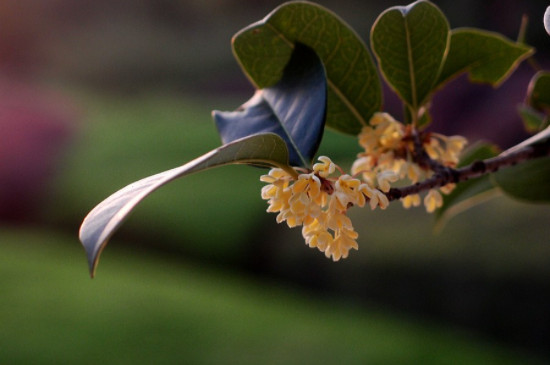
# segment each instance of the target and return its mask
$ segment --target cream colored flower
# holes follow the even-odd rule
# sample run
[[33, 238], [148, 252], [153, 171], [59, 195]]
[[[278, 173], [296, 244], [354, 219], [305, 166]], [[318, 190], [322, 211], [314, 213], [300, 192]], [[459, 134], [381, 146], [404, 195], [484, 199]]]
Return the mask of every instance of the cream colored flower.
[[389, 191], [391, 187], [390, 183], [395, 182], [399, 179], [399, 177], [394, 171], [390, 170], [386, 170], [386, 171], [379, 172], [377, 175], [378, 186], [380, 190], [386, 193], [389, 192]]
[[[390, 191], [391, 184], [407, 178], [411, 184], [430, 178], [435, 173], [430, 168], [419, 165], [414, 158], [416, 153], [414, 141], [416, 137], [411, 127], [397, 121], [387, 113], [375, 113], [369, 122], [369, 126], [364, 127], [359, 135], [359, 144], [364, 148], [364, 152], [359, 153], [352, 167], [352, 174], [361, 174], [362, 179], [367, 185], [361, 188], [364, 193], [370, 200], [370, 205], [373, 209], [378, 206], [382, 208], [387, 206], [387, 197], [382, 193]], [[423, 148], [431, 159], [440, 164], [449, 167], [455, 167], [458, 163], [460, 154], [467, 142], [465, 138], [460, 136], [447, 136], [430, 132], [420, 132], [419, 137]], [[443, 204], [440, 191], [446, 194], [450, 193], [454, 187], [453, 183], [427, 193], [424, 200], [427, 210], [432, 212]], [[421, 199], [418, 195], [412, 195], [402, 199], [403, 207], [420, 206]]]
[[382, 209], [386, 209], [389, 204], [389, 201], [386, 195], [379, 190], [373, 187], [366, 183], [359, 186], [359, 191], [369, 198], [369, 204], [372, 210], [379, 206]]
[[358, 249], [356, 240], [358, 236], [353, 227], [350, 219], [346, 214], [348, 208], [352, 205], [364, 206], [366, 199], [365, 195], [359, 190], [362, 181], [344, 173], [337, 178], [328, 178], [337, 168], [328, 157], [319, 157], [319, 163], [315, 164], [313, 172], [301, 174], [295, 179], [281, 169], [272, 169], [268, 175], [263, 175], [260, 180], [269, 184], [262, 188], [262, 198], [269, 201], [268, 212], [278, 212], [277, 223], [286, 222], [289, 227], [303, 225], [302, 232], [305, 241], [308, 246], [317, 248], [335, 261], [348, 256], [349, 249]]
[[457, 184], [451, 183], [450, 183], [446, 185], [439, 188], [439, 189], [442, 193], [447, 195], [449, 194], [455, 189], [456, 185]]
[[420, 206], [421, 202], [421, 198], [419, 194], [411, 194], [401, 199], [402, 204], [405, 209], [409, 209], [411, 207], [416, 207]]
[[428, 213], [432, 213], [433, 212], [438, 208], [440, 208], [443, 204], [443, 199], [441, 195], [438, 190], [434, 189], [431, 189], [425, 197], [424, 200], [424, 204]]
[[452, 136], [448, 137], [437, 133], [433, 133], [430, 141], [430, 145], [436, 146], [434, 148], [436, 155], [436, 159], [430, 155], [430, 157], [440, 162], [446, 166], [454, 167], [458, 164], [460, 155], [463, 149], [466, 145], [467, 141], [464, 137], [460, 136]]
[[340, 176], [335, 183], [335, 189], [332, 195], [332, 199], [338, 204], [337, 208], [342, 211], [348, 210], [348, 204], [359, 205], [364, 204], [364, 196], [357, 190], [361, 183], [360, 180], [353, 178], [349, 175], [345, 174]]
[[321, 156], [317, 159], [322, 162], [313, 165], [313, 171], [323, 178], [326, 178], [334, 172], [336, 168], [336, 166], [331, 160], [331, 159], [325, 156]]
[[333, 237], [327, 230], [324, 224], [321, 223], [319, 219], [315, 219], [308, 224], [304, 225], [302, 229], [302, 234], [305, 240], [306, 244], [310, 247], [314, 248], [318, 248], [321, 252], [325, 252], [326, 249], [332, 245], [333, 241]]
[[331, 245], [329, 245], [325, 251], [325, 256], [328, 258], [332, 257], [332, 261], [338, 261], [342, 258], [347, 258], [349, 253], [350, 249], [358, 249], [358, 245], [356, 241], [358, 234], [354, 230], [342, 229], [336, 232], [335, 236]]

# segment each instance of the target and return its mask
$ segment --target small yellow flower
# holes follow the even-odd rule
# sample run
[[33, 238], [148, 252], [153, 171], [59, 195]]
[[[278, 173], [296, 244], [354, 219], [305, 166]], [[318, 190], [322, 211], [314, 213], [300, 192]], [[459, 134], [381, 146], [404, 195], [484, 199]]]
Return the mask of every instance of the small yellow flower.
[[328, 258], [332, 257], [333, 261], [338, 261], [342, 258], [347, 258], [349, 253], [349, 249], [358, 249], [358, 246], [356, 240], [358, 236], [354, 230], [342, 229], [337, 232], [331, 245], [326, 248], [325, 252], [325, 256]]
[[359, 186], [359, 191], [370, 199], [369, 204], [373, 211], [378, 205], [382, 209], [386, 209], [389, 204], [389, 201], [386, 195], [379, 190], [373, 187], [366, 183]]
[[327, 178], [330, 175], [335, 171], [336, 166], [331, 160], [331, 159], [325, 156], [321, 156], [317, 159], [322, 162], [313, 165], [313, 171], [323, 178]]
[[[349, 249], [358, 249], [356, 240], [358, 236], [353, 227], [350, 219], [346, 214], [349, 205], [364, 205], [366, 199], [364, 194], [358, 190], [362, 181], [346, 174], [341, 175], [336, 179], [327, 178], [335, 171], [336, 167], [328, 157], [319, 157], [320, 163], [314, 164], [314, 172], [301, 174], [295, 179], [281, 169], [272, 169], [268, 175], [263, 175], [260, 180], [269, 184], [262, 188], [262, 198], [269, 201], [268, 212], [278, 212], [277, 223], [286, 222], [289, 227], [303, 225], [302, 232], [305, 241], [308, 246], [317, 248], [335, 261], [348, 256]], [[323, 188], [323, 184], [329, 184], [333, 187], [329, 189]]]
[[408, 209], [413, 206], [416, 207], [420, 206], [421, 202], [421, 198], [419, 194], [411, 194], [401, 199], [403, 207], [406, 209]]
[[275, 168], [270, 170], [269, 174], [260, 177], [261, 181], [270, 183], [262, 188], [261, 195], [263, 199], [268, 200], [268, 205], [267, 212], [279, 212], [277, 218], [277, 222], [280, 223], [285, 220], [290, 208], [289, 201], [292, 195], [292, 194], [288, 187], [291, 180], [291, 176], [283, 170], [278, 168]]
[[386, 170], [379, 173], [377, 175], [378, 186], [380, 190], [387, 193], [390, 189], [391, 187], [390, 183], [392, 182], [396, 182], [397, 181], [399, 177], [394, 171], [390, 170]]
[[335, 189], [331, 198], [338, 203], [338, 209], [342, 211], [347, 210], [349, 204], [360, 205], [362, 198], [364, 201], [364, 198], [358, 190], [359, 185], [361, 184], [360, 180], [353, 178], [349, 175], [345, 174], [346, 175], [341, 175], [335, 183]]
[[[438, 156], [435, 159], [439, 161], [446, 166], [450, 166], [453, 167], [457, 165], [459, 161], [460, 154], [467, 143], [467, 141], [464, 137], [460, 136], [452, 136], [448, 137], [437, 133], [433, 133], [430, 143], [437, 146], [437, 152]], [[442, 147], [438, 140], [444, 144], [444, 147]]]
[[425, 197], [424, 200], [424, 204], [428, 213], [432, 213], [433, 212], [438, 208], [440, 208], [443, 204], [443, 199], [440, 193], [435, 189], [431, 189]]
[[451, 183], [450, 183], [446, 185], [439, 188], [439, 189], [442, 193], [447, 195], [449, 194], [455, 189], [456, 185], [457, 184]]
[[288, 201], [290, 210], [290, 214], [287, 214], [287, 224], [291, 227], [302, 224], [304, 222], [309, 221], [318, 216], [321, 211], [321, 207], [319, 203], [324, 200], [319, 196], [326, 193], [321, 192], [321, 183], [318, 177], [312, 173], [310, 174], [301, 174], [290, 188], [291, 192], [291, 196]]
[[417, 163], [412, 162], [407, 163], [407, 176], [408, 178], [411, 182], [413, 184], [419, 181], [422, 175], [423, 175], [421, 170]]
[[328, 247], [332, 245], [333, 239], [332, 235], [328, 232], [325, 226], [321, 223], [319, 219], [314, 219], [311, 223], [304, 225], [302, 229], [302, 234], [304, 238], [307, 245], [312, 248], [317, 247], [323, 253]]

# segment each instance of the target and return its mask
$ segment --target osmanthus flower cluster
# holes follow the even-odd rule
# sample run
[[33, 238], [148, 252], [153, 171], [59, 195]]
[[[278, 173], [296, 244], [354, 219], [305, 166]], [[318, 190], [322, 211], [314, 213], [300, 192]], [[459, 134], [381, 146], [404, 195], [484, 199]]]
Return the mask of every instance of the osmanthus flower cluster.
[[[262, 175], [260, 180], [269, 184], [262, 188], [261, 194], [263, 199], [268, 200], [268, 212], [278, 212], [277, 223], [286, 222], [290, 228], [303, 225], [302, 234], [307, 244], [311, 247], [316, 247], [328, 257], [332, 257], [334, 261], [347, 257], [350, 249], [359, 249], [356, 240], [358, 236], [347, 213], [348, 208], [355, 205], [362, 208], [369, 199], [372, 210], [378, 206], [385, 210], [389, 203], [388, 198], [371, 184], [360, 180], [342, 172], [327, 156], [321, 156], [318, 163], [314, 164], [313, 171], [301, 173], [295, 180], [290, 174], [279, 168], [271, 169], [268, 175]], [[337, 169], [340, 176], [334, 176]]]
[[[261, 176], [260, 180], [268, 184], [262, 188], [261, 195], [269, 204], [267, 211], [277, 213], [277, 223], [286, 222], [289, 227], [303, 226], [302, 234], [308, 246], [317, 248], [335, 261], [347, 257], [350, 249], [358, 249], [357, 241], [358, 236], [347, 213], [348, 209], [353, 206], [363, 207], [367, 204], [374, 210], [377, 206], [384, 210], [390, 203], [387, 195], [391, 188], [391, 184], [405, 179], [414, 184], [433, 175], [432, 166], [455, 167], [466, 140], [458, 136], [448, 137], [430, 132], [416, 137], [414, 128], [396, 121], [388, 113], [377, 113], [372, 118], [369, 126], [364, 127], [359, 136], [359, 143], [366, 150], [359, 154], [352, 167], [352, 175], [346, 174], [326, 156], [321, 156], [310, 171], [298, 169], [302, 173], [295, 178], [281, 168], [274, 168], [266, 175]], [[431, 189], [424, 198], [424, 203], [428, 212], [432, 212], [443, 204], [440, 192], [449, 193], [455, 185], [449, 184], [438, 189]], [[413, 194], [402, 198], [403, 207], [418, 206], [421, 200], [419, 194]], [[417, 156], [422, 152], [427, 154], [430, 165]]]
[[[364, 180], [373, 183], [376, 176], [385, 175], [390, 182], [408, 181], [411, 185], [431, 177], [435, 173], [434, 168], [453, 168], [457, 166], [460, 154], [468, 141], [462, 136], [452, 136], [448, 137], [437, 133], [427, 132], [419, 132], [410, 125], [406, 125], [397, 121], [387, 113], [377, 113], [370, 119], [370, 125], [363, 128], [359, 136], [359, 143], [364, 149], [352, 166], [352, 174], [362, 174]], [[448, 184], [437, 189], [430, 189], [424, 198], [424, 204], [428, 212], [433, 212], [444, 204], [441, 193], [448, 194], [454, 189], [454, 184]], [[417, 194], [411, 194], [401, 199], [403, 206], [407, 208], [421, 205], [421, 197]], [[385, 192], [389, 192], [389, 185], [378, 185]]]

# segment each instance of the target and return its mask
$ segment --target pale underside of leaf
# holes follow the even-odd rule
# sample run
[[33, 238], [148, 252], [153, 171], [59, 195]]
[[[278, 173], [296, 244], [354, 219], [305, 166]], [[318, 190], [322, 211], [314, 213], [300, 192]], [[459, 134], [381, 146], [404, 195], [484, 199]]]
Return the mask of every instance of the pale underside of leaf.
[[287, 163], [288, 155], [285, 143], [278, 135], [267, 133], [244, 138], [218, 148], [182, 166], [153, 175], [133, 183], [116, 192], [97, 205], [86, 217], [81, 226], [79, 236], [87, 254], [91, 276], [93, 277], [101, 252], [111, 237], [124, 221], [139, 202], [159, 188], [175, 179], [200, 171], [219, 166], [231, 164], [253, 164], [283, 168], [295, 177], [296, 173]]
[[327, 126], [345, 133], [357, 134], [363, 126], [368, 124], [371, 115], [380, 109], [382, 100], [380, 82], [372, 59], [364, 44], [353, 30], [333, 13], [314, 3], [302, 2], [291, 2], [280, 6], [259, 22], [255, 23], [236, 34], [233, 39], [233, 51], [242, 68], [257, 88], [267, 87], [278, 81], [282, 75], [282, 69], [289, 58], [296, 43], [301, 43], [315, 50], [324, 64], [327, 74], [328, 97], [327, 110]]
[[325, 72], [322, 62], [313, 50], [303, 45], [297, 45], [291, 58], [287, 64], [281, 78], [275, 85], [256, 91], [252, 98], [236, 110], [229, 112], [214, 111], [213, 115], [223, 143], [228, 143], [234, 140], [253, 134], [268, 132], [276, 133], [286, 141], [289, 152], [289, 164], [293, 166], [309, 167], [319, 146], [324, 130], [326, 111], [327, 89]]

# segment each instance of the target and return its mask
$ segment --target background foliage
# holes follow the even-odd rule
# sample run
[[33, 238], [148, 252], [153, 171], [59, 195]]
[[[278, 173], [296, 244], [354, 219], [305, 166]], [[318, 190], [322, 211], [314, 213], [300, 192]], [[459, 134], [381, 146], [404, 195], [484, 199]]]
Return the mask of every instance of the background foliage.
[[[229, 111], [252, 93], [231, 55], [228, 37], [241, 27], [267, 14], [278, 2], [252, 2], [245, 7], [228, 1], [216, 7], [203, 2], [186, 3], [102, 1], [78, 5], [45, 1], [29, 10], [16, 1], [3, 3], [0, 38], [2, 81], [1, 198], [1, 283], [0, 358], [10, 362], [73, 362], [78, 359], [125, 363], [154, 359], [175, 363], [185, 357], [197, 363], [219, 360], [215, 356], [255, 363], [267, 359], [330, 359], [333, 354], [319, 351], [326, 335], [343, 339], [338, 355], [357, 363], [371, 361], [444, 363], [450, 358], [467, 363], [507, 363], [544, 362], [550, 324], [544, 295], [548, 290], [548, 208], [500, 200], [450, 222], [441, 235], [431, 235], [431, 218], [419, 212], [391, 211], [383, 215], [354, 212], [365, 223], [359, 255], [338, 266], [312, 255], [297, 232], [274, 224], [259, 196], [258, 170], [235, 166], [186, 178], [144, 202], [113, 241], [97, 279], [88, 281], [84, 254], [75, 238], [75, 228], [89, 209], [108, 194], [130, 182], [187, 161], [220, 144], [209, 113], [213, 107]], [[439, 126], [448, 134], [468, 130], [468, 137], [490, 138], [504, 149], [523, 138], [522, 127], [513, 110], [523, 97], [530, 75], [524, 69], [495, 92], [491, 87], [468, 86], [460, 79], [443, 91], [434, 112], [449, 115]], [[521, 10], [538, 19], [546, 2], [440, 2], [436, 2], [445, 12], [452, 26], [475, 25], [516, 37]], [[324, 3], [353, 25], [363, 39], [376, 15], [390, 4], [370, 2], [365, 10], [350, 2]], [[332, 133], [320, 148], [340, 162], [358, 151], [354, 138]], [[544, 57], [546, 37], [533, 19], [528, 38]], [[500, 124], [485, 127], [477, 121], [495, 117]], [[400, 111], [390, 96], [385, 98], [388, 109]], [[287, 349], [288, 358], [268, 355], [282, 352]], [[300, 342], [309, 337], [315, 344]]]

